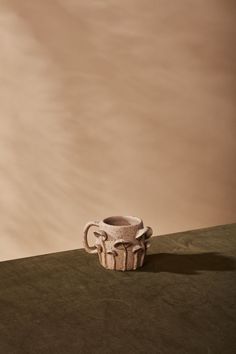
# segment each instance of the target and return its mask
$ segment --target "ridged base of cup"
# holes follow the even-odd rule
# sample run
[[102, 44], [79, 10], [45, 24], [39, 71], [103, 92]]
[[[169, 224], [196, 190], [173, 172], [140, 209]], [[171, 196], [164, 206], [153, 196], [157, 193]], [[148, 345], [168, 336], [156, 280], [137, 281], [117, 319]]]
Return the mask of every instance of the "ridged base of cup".
[[102, 266], [107, 269], [111, 270], [122, 271], [126, 271], [135, 270], [142, 267], [144, 263], [145, 254], [140, 252], [140, 254], [134, 254], [131, 252], [121, 252], [117, 255], [106, 253], [100, 253], [99, 256], [99, 261]]

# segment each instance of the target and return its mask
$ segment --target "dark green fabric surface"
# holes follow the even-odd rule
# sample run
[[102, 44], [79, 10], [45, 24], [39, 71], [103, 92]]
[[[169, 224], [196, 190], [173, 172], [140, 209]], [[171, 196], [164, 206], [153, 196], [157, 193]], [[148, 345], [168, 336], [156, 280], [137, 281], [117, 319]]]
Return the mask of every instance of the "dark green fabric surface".
[[198, 353], [207, 354], [211, 353], [218, 354], [236, 353], [236, 314], [235, 310], [236, 292], [235, 259], [236, 253], [236, 224], [233, 224], [154, 238], [143, 268], [137, 271], [117, 272], [106, 270], [99, 265], [97, 255], [89, 255], [83, 250], [76, 250], [4, 262], [0, 263], [0, 354], [21, 354], [120, 353], [157, 353], [170, 354], [174, 353], [187, 354]]

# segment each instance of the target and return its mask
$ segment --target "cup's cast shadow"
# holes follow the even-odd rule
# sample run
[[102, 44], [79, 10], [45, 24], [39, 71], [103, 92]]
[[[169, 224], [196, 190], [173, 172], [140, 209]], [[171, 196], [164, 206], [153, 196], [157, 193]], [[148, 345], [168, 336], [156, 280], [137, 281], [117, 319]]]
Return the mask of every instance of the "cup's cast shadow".
[[155, 273], [166, 272], [181, 274], [198, 274], [202, 271], [232, 271], [236, 269], [236, 264], [233, 258], [227, 257], [223, 255], [218, 253], [210, 252], [211, 253], [189, 254], [179, 254], [163, 253], [146, 255], [145, 260], [143, 267], [138, 269], [139, 271], [144, 272], [151, 272]]

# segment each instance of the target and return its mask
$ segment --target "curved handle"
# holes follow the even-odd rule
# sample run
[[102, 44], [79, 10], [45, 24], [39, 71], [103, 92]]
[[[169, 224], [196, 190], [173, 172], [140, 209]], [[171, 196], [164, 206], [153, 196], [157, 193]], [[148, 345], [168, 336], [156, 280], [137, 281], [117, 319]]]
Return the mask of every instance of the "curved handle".
[[84, 230], [84, 247], [87, 252], [91, 254], [98, 253], [97, 247], [95, 246], [89, 246], [87, 236], [88, 236], [88, 232], [91, 226], [97, 226], [98, 228], [99, 224], [99, 221], [92, 221], [90, 222], [89, 222], [85, 225]]

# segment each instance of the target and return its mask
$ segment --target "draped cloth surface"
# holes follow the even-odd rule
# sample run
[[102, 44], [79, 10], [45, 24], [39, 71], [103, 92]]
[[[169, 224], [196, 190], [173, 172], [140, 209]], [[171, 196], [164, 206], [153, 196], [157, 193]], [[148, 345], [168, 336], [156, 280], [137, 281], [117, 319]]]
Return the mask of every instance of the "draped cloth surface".
[[235, 333], [236, 313], [235, 309], [236, 287], [236, 224], [234, 224], [158, 237], [154, 237], [143, 267], [137, 271], [120, 272], [107, 270], [99, 265], [97, 255], [89, 255], [82, 249], [2, 262], [0, 268], [0, 351], [5, 354], [21, 354], [30, 353], [44, 354], [55, 353], [59, 354], [98, 353], [160, 353], [165, 354], [180, 353], [218, 353], [231, 354], [235, 353]]

